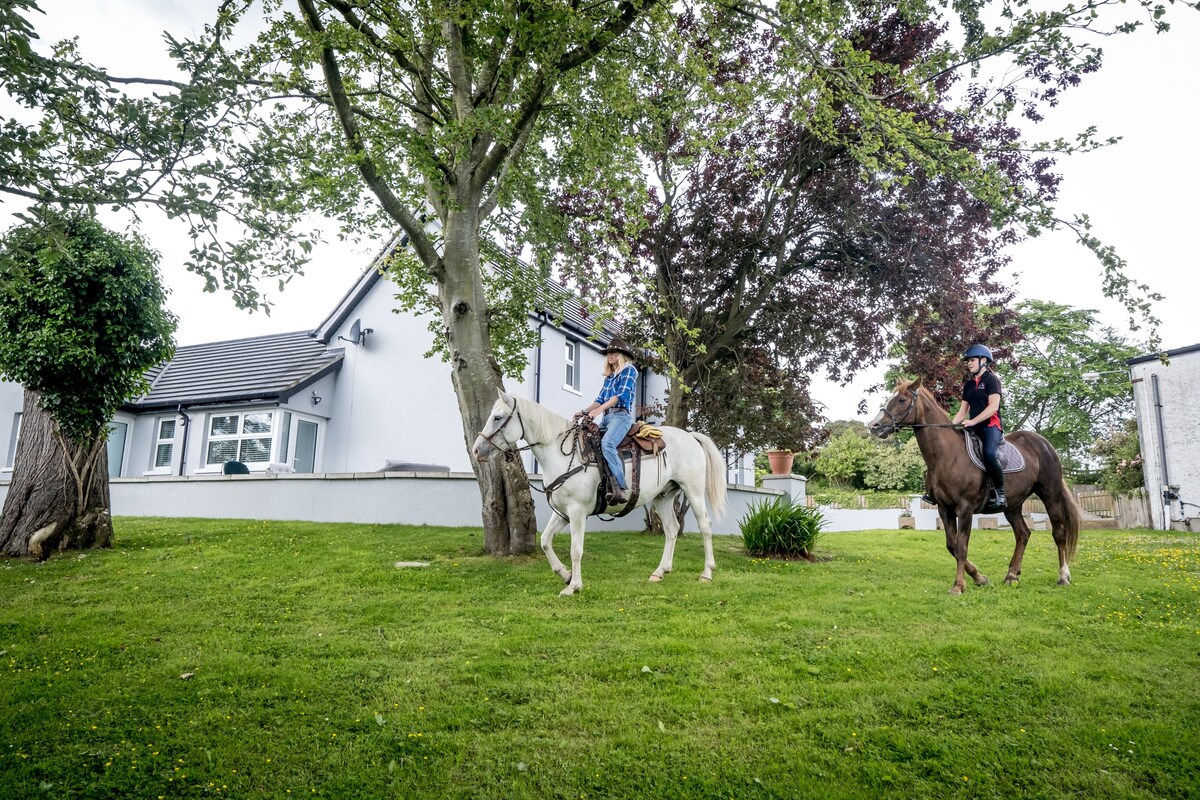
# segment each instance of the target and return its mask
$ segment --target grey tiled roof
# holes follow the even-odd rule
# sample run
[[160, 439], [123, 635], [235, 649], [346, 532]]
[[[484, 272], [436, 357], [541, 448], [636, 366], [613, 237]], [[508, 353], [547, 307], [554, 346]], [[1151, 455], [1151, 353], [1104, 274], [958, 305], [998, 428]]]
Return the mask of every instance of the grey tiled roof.
[[131, 401], [127, 407], [138, 410], [257, 400], [284, 400], [339, 367], [344, 355], [342, 348], [332, 349], [305, 331], [178, 347], [173, 359], [164, 366], [151, 371], [147, 376], [152, 382], [149, 393]]

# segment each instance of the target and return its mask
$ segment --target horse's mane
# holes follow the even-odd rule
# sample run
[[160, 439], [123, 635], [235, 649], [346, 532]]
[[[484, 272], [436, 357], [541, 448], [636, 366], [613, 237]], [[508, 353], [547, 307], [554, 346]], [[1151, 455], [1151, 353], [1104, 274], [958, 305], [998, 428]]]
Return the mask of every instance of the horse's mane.
[[944, 417], [944, 419], [926, 420], [936, 422], [948, 422], [951, 418], [947, 410], [940, 405], [931, 391], [924, 387], [922, 387], [917, 391], [922, 401], [922, 407], [927, 415], [933, 409], [939, 417]]
[[560, 433], [570, 427], [570, 421], [531, 400], [514, 396], [515, 401], [526, 424], [530, 430], [538, 432], [539, 436], [548, 434], [552, 436]]
[[[925, 422], [948, 422], [951, 418], [949, 414], [938, 402], [932, 391], [923, 386], [918, 385], [917, 392], [919, 400], [918, 407], [925, 416], [933, 412], [936, 417], [945, 417], [941, 418], [930, 419], [926, 417]], [[898, 382], [895, 392], [904, 393], [911, 391], [911, 387], [915, 384], [919, 384], [919, 380], [906, 381], [902, 379]]]

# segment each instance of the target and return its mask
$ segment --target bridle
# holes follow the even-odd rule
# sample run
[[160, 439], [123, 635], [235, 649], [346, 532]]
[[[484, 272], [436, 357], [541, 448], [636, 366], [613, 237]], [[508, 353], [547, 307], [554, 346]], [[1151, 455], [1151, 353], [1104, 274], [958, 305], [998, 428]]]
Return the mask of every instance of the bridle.
[[[580, 439], [578, 435], [565, 437], [560, 447], [563, 455], [570, 457], [567, 470], [543, 489], [538, 489], [531, 484], [529, 488], [541, 492], [546, 495], [548, 503], [553, 511], [565, 520], [569, 520], [551, 501], [553, 491], [561, 486], [566, 480], [587, 469], [590, 465], [586, 463], [574, 464], [576, 456], [582, 458], [580, 450]], [[528, 441], [525, 447], [500, 447], [493, 438], [502, 432], [515, 416], [521, 427], [520, 439], [526, 439], [526, 427], [520, 414], [518, 405], [514, 402], [513, 410], [497, 427], [491, 434], [486, 435], [481, 431], [479, 435], [496, 450], [503, 453], [507, 463], [513, 462], [519, 452], [529, 450], [537, 443]], [[570, 451], [566, 450], [568, 441], [572, 442]], [[578, 430], [579, 417], [573, 427]], [[510, 443], [505, 439], [506, 445]]]
[[905, 418], [916, 408], [919, 398], [919, 389], [908, 392], [909, 403], [899, 412], [894, 414], [889, 411], [886, 405], [881, 408], [881, 413], [888, 421], [888, 427], [880, 429], [879, 433], [885, 433], [889, 435], [894, 433], [902, 427], [920, 428], [935, 427], [949, 427], [961, 430], [961, 424], [957, 425], [953, 423], [940, 423], [904, 422]]
[[[514, 402], [513, 409], [504, 420], [490, 435], [486, 435], [481, 431], [479, 435], [491, 445], [494, 449], [503, 453], [507, 462], [512, 462], [518, 452], [530, 449], [533, 443], [529, 443], [524, 447], [514, 447], [510, 446], [502, 448], [492, 438], [501, 433], [515, 417], [522, 428], [517, 440], [525, 439], [526, 428], [520, 414], [518, 405]], [[509, 445], [507, 439], [505, 445]]]
[[[886, 404], [881, 409], [881, 413], [888, 421], [887, 429], [881, 428], [879, 433], [885, 433], [890, 434], [894, 433], [902, 427], [904, 419], [916, 408], [919, 394], [919, 390], [908, 393], [909, 401], [899, 414], [890, 413]], [[916, 423], [909, 423], [915, 427]]]

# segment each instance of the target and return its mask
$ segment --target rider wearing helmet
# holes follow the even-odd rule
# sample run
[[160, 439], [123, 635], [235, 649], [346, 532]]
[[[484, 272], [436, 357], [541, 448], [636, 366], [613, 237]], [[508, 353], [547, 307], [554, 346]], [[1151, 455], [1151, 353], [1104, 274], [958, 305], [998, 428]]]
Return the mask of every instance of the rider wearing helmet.
[[962, 359], [966, 364], [969, 374], [964, 382], [962, 394], [963, 401], [952, 422], [968, 429], [982, 442], [983, 460], [995, 491], [992, 506], [1003, 509], [1006, 505], [1004, 472], [998, 458], [998, 451], [1003, 432], [1001, 419], [999, 414], [1002, 396], [1001, 384], [998, 377], [990, 368], [994, 362], [990, 349], [982, 344], [974, 344], [964, 352]]

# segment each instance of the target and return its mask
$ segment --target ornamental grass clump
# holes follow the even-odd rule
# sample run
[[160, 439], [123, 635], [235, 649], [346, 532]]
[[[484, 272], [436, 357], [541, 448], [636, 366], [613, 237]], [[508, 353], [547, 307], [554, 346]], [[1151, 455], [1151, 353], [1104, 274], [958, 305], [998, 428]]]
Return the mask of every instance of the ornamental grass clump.
[[815, 544], [820, 537], [825, 518], [819, 509], [796, 504], [789, 495], [781, 495], [769, 500], [752, 503], [746, 515], [739, 522], [744, 546], [749, 555], [786, 558], [801, 558], [812, 561]]

